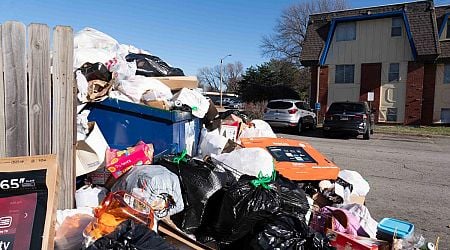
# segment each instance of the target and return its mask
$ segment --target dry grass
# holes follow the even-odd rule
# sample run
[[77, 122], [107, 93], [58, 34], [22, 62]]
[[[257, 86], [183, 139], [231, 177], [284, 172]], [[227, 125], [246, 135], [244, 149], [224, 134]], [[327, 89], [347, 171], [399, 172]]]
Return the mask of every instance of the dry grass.
[[397, 125], [393, 126], [383, 125], [376, 125], [375, 128], [375, 133], [399, 134], [405, 135], [426, 136], [450, 136], [450, 127], [446, 126], [403, 126]]
[[259, 102], [255, 103], [245, 103], [244, 108], [246, 114], [252, 119], [262, 119], [264, 114], [264, 109], [266, 108], [267, 102]]

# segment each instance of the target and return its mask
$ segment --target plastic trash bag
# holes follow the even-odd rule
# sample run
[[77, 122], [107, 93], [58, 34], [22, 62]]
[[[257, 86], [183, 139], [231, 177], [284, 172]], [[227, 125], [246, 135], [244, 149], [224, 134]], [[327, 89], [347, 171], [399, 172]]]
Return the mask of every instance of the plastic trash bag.
[[321, 235], [311, 230], [305, 222], [290, 214], [282, 212], [278, 212], [276, 213], [261, 213], [257, 221], [250, 232], [242, 238], [223, 248], [226, 249], [237, 249], [241, 248], [250, 249], [265, 249], [269, 250], [274, 249], [293, 249], [310, 250], [335, 249], [329, 245], [328, 240]]
[[127, 96], [131, 99], [136, 103], [140, 103], [143, 95], [146, 91], [151, 90], [158, 93], [158, 97], [159, 96], [166, 100], [170, 100], [173, 96], [171, 91], [169, 87], [160, 81], [158, 80], [142, 76], [134, 76], [136, 77], [126, 80], [121, 80], [117, 81], [117, 90], [118, 90]]
[[124, 249], [133, 250], [144, 250], [148, 249], [159, 250], [175, 250], [176, 248], [167, 243], [164, 239], [153, 231], [149, 229], [145, 225], [135, 222], [131, 220], [126, 220], [119, 225], [112, 233], [108, 234], [97, 240], [91, 246], [86, 249], [91, 250], [120, 250]]
[[128, 62], [123, 59], [115, 57], [107, 62], [106, 61], [106, 66], [109, 71], [112, 72], [112, 76], [114, 79], [121, 80], [126, 80], [130, 78], [134, 77], [137, 69], [136, 62]]
[[252, 120], [250, 124], [251, 124], [251, 126], [243, 130], [240, 135], [240, 138], [253, 138], [262, 137], [273, 138], [277, 138], [277, 137], [268, 123], [262, 120]]
[[304, 192], [294, 183], [287, 179], [280, 176], [273, 182], [268, 184], [269, 189], [262, 186], [255, 187], [250, 182], [256, 178], [243, 175], [238, 182], [228, 188], [224, 188], [215, 193], [208, 201], [205, 211], [204, 219], [200, 228], [199, 234], [205, 237], [212, 237], [216, 240], [225, 244], [229, 244], [243, 237], [253, 231], [254, 226], [265, 218], [260, 216], [269, 213], [285, 212], [290, 214], [303, 221], [305, 216], [309, 209], [309, 205]]
[[208, 132], [206, 128], [203, 128], [201, 131], [200, 141], [199, 146], [200, 144], [199, 156], [202, 158], [206, 156], [209, 156], [221, 154], [228, 141], [228, 140], [225, 136], [220, 135], [218, 130], [213, 130], [215, 131]]
[[189, 158], [178, 163], [174, 163], [174, 156], [166, 156], [158, 162], [172, 172], [178, 175], [181, 185], [184, 204], [184, 211], [176, 215], [171, 217], [175, 224], [185, 232], [191, 234], [195, 233], [197, 229], [200, 225], [203, 217], [205, 206], [208, 200], [213, 194], [224, 186], [228, 186], [237, 181], [230, 172], [222, 170], [213, 164], [194, 159]]
[[178, 68], [173, 68], [165, 62], [156, 56], [144, 54], [138, 54], [130, 53], [124, 58], [129, 62], [136, 61], [137, 67], [136, 75], [142, 75], [147, 77], [170, 76], [185, 76], [182, 70]]
[[74, 69], [79, 67], [86, 62], [105, 62], [115, 57], [120, 48], [118, 42], [114, 39], [108, 35], [92, 28], [87, 27], [76, 33], [74, 37]]
[[183, 88], [173, 96], [172, 100], [174, 101], [178, 101], [185, 105], [189, 106], [192, 110], [192, 114], [197, 117], [199, 118], [203, 118], [208, 111], [210, 104], [209, 100], [199, 92], [185, 88]]
[[[126, 173], [124, 177], [118, 180], [111, 189], [111, 191], [115, 191], [124, 190], [139, 198], [140, 198], [152, 206], [156, 217], [161, 218], [168, 215], [171, 216], [182, 211], [184, 207], [179, 180], [177, 176], [162, 166], [158, 165], [144, 165], [133, 167], [130, 171]], [[155, 209], [156, 202], [162, 201], [164, 200], [164, 205], [162, 209]]]
[[59, 226], [56, 231], [55, 238], [55, 249], [73, 250], [77, 250], [81, 249], [83, 240], [83, 232], [86, 226], [91, 222], [94, 217], [91, 215], [80, 213], [82, 214], [76, 214], [69, 216], [67, 216], [64, 220]]
[[87, 102], [88, 84], [86, 77], [82, 74], [81, 70], [77, 70], [75, 74], [76, 74], [76, 78], [78, 91], [77, 97], [80, 102], [83, 103]]
[[105, 188], [98, 186], [86, 185], [75, 191], [75, 196], [76, 206], [77, 208], [86, 207], [97, 207], [103, 200], [106, 196], [107, 191]]
[[263, 176], [271, 176], [274, 170], [273, 158], [270, 153], [265, 150], [261, 148], [243, 148], [231, 152], [215, 156], [214, 159], [235, 170], [241, 174], [234, 172], [237, 179], [243, 174], [253, 176], [257, 176], [261, 174]]
[[78, 69], [85, 77], [88, 82], [94, 80], [99, 80], [103, 81], [108, 82], [112, 79], [112, 74], [108, 70], [104, 64], [99, 62], [95, 63], [86, 62]]

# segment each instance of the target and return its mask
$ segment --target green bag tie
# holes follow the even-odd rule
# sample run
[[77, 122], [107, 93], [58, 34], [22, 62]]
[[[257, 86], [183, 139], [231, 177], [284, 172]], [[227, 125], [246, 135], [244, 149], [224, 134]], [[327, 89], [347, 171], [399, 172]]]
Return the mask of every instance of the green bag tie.
[[258, 187], [261, 186], [269, 191], [271, 188], [268, 184], [273, 181], [274, 181], [276, 177], [276, 173], [275, 170], [274, 170], [271, 176], [263, 176], [262, 172], [260, 171], [257, 177], [257, 179], [255, 179], [250, 182], [254, 187]]
[[192, 111], [198, 111], [198, 107], [194, 106], [190, 109], [192, 109]]
[[184, 149], [179, 156], [174, 157], [173, 162], [173, 163], [180, 164], [180, 162], [188, 163], [187, 162], [188, 160], [186, 158], [187, 154], [187, 150], [185, 149]]

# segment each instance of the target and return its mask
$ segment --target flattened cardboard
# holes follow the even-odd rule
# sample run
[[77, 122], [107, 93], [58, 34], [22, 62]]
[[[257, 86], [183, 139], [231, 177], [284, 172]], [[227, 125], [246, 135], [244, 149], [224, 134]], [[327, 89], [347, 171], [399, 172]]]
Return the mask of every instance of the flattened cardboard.
[[[43, 155], [41, 156], [30, 156], [20, 157], [0, 158], [0, 172], [7, 173], [13, 173], [37, 170], [46, 170], [46, 184], [48, 192], [47, 197], [47, 208], [45, 213], [46, 217], [45, 218], [44, 231], [42, 237], [42, 245], [41, 249], [50, 250], [54, 248], [55, 225], [57, 204], [59, 189], [59, 175], [56, 155]], [[10, 188], [6, 191], [0, 188], [0, 193], [7, 194], [15, 194]], [[36, 206], [36, 211], [39, 209]], [[9, 179], [4, 179], [11, 181]]]

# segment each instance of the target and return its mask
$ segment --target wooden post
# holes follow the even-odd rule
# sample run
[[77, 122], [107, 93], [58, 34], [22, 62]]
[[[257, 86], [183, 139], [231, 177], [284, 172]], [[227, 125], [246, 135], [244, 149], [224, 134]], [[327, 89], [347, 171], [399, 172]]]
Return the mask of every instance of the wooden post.
[[3, 71], [4, 73], [3, 64], [3, 60], [2, 39], [2, 26], [0, 26], [0, 157], [5, 157], [6, 155], [6, 128], [5, 107], [5, 88], [3, 78]]
[[52, 123], [53, 127], [52, 152], [57, 154], [60, 171], [60, 190], [59, 209], [74, 208], [75, 179], [75, 163], [74, 159], [75, 147], [75, 140], [73, 130], [75, 119], [73, 110], [74, 104], [73, 92], [74, 88], [73, 63], [73, 32], [71, 27], [63, 26], [58, 26], [54, 28], [53, 39], [53, 119]]
[[43, 24], [32, 24], [28, 26], [28, 62], [29, 84], [29, 119], [30, 147], [30, 155], [51, 154], [51, 134], [52, 130], [51, 111], [51, 92], [50, 69], [50, 43], [49, 39], [50, 35], [48, 26]]
[[28, 145], [28, 104], [26, 66], [26, 40], [25, 25], [19, 22], [9, 21], [2, 25], [2, 48], [4, 72], [5, 100], [5, 104], [6, 144], [6, 156], [25, 156], [29, 154]]

